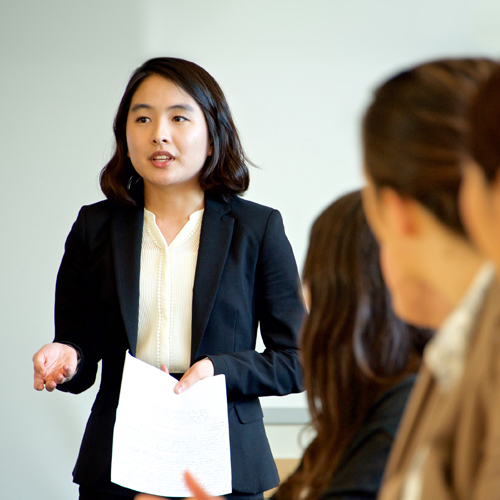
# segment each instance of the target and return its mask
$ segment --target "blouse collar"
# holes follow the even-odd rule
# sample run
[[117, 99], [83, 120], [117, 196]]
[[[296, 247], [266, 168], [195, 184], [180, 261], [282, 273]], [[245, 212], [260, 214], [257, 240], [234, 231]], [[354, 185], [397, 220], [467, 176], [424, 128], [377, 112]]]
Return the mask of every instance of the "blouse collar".
[[440, 387], [443, 392], [449, 392], [454, 386], [462, 374], [469, 346], [473, 331], [473, 327], [478, 313], [483, 303], [485, 294], [494, 277], [495, 271], [493, 263], [487, 262], [481, 267], [464, 297], [458, 306], [453, 310], [428, 344], [424, 352], [424, 362], [436, 378]]

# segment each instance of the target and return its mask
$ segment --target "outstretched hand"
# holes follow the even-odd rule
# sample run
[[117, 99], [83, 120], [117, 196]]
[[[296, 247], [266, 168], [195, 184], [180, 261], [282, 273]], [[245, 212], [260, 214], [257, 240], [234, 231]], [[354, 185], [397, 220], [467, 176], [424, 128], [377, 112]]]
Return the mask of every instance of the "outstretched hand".
[[78, 364], [78, 355], [76, 349], [66, 344], [54, 343], [44, 345], [33, 357], [34, 369], [34, 388], [41, 392], [44, 388], [51, 393], [55, 389], [57, 385], [69, 381], [75, 375]]
[[[208, 494], [194, 478], [188, 471], [184, 471], [184, 477], [186, 484], [191, 491], [194, 499], [199, 500], [223, 500], [223, 497], [213, 497]], [[135, 500], [162, 500], [162, 497], [159, 497], [146, 494], [140, 494], [135, 497]]]

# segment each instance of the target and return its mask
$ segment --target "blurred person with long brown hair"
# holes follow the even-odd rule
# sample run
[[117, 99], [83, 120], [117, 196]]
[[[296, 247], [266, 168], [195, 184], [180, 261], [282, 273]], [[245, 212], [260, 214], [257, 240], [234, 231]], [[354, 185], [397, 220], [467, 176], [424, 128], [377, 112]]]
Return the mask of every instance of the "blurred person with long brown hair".
[[393, 314], [389, 293], [384, 284], [379, 264], [379, 249], [363, 214], [360, 192], [356, 191], [337, 200], [318, 217], [311, 231], [309, 248], [303, 271], [303, 278], [310, 309], [301, 333], [301, 345], [304, 380], [313, 427], [317, 435], [305, 451], [299, 468], [278, 489], [274, 499], [367, 499], [376, 498], [388, 454], [417, 371], [420, 365], [422, 351], [430, 332], [408, 326]]
[[[421, 360], [422, 351], [430, 335], [430, 331], [409, 327], [392, 313], [389, 294], [384, 284], [379, 263], [379, 249], [364, 216], [360, 192], [356, 191], [339, 198], [319, 216], [312, 227], [309, 248], [303, 272], [306, 299], [309, 306], [309, 314], [303, 326], [301, 336], [301, 357], [310, 413], [316, 436], [305, 451], [299, 468], [277, 489], [274, 499], [375, 499], [377, 494], [390, 448]], [[191, 479], [195, 494], [200, 497], [204, 494]], [[152, 499], [142, 494], [137, 499]]]
[[485, 59], [450, 59], [426, 63], [397, 74], [378, 88], [363, 120], [364, 161], [367, 184], [362, 194], [368, 220], [381, 246], [381, 264], [396, 314], [406, 321], [436, 328], [436, 333], [425, 349], [423, 365], [393, 446], [379, 496], [381, 500], [457, 499], [470, 500], [498, 498], [500, 494], [500, 348], [499, 336], [500, 316], [500, 288], [494, 279], [494, 268], [468, 238], [459, 213], [460, 172], [469, 158], [470, 107], [479, 89], [498, 67], [498, 63]]

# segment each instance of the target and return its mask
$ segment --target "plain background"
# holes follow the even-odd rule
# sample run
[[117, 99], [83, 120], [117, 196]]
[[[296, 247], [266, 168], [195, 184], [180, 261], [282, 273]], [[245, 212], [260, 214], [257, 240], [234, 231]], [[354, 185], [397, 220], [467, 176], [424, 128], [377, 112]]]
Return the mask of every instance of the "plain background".
[[[500, 50], [500, 3], [496, 0], [346, 0], [87, 0], [83, 3], [69, 0], [18, 0], [0, 5], [0, 154], [1, 176], [1, 322], [0, 379], [2, 383], [0, 418], [0, 497], [10, 500], [69, 500], [77, 498], [77, 487], [71, 483], [71, 472], [96, 390], [80, 395], [37, 393], [32, 388], [32, 354], [42, 345], [52, 340], [54, 283], [65, 239], [80, 207], [103, 198], [98, 187], [98, 173], [110, 155], [113, 144], [111, 123], [130, 73], [148, 57], [167, 55], [190, 59], [205, 67], [217, 80], [225, 92], [250, 159], [261, 168], [252, 170], [251, 187], [246, 198], [280, 209], [300, 267], [303, 263], [310, 224], [318, 213], [337, 196], [362, 184], [358, 121], [374, 87], [392, 73], [426, 59], [447, 56], [481, 55], [496, 56]], [[264, 401], [265, 406], [304, 407], [305, 397], [301, 395]]]

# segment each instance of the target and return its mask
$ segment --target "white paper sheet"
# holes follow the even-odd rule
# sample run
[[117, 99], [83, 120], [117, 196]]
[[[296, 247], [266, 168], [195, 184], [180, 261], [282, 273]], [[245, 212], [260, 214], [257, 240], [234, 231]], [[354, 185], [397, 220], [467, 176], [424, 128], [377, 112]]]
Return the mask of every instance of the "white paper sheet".
[[183, 481], [183, 472], [188, 469], [212, 496], [231, 493], [231, 472], [225, 377], [221, 375], [198, 381], [183, 393], [176, 395], [173, 390], [177, 380], [158, 369], [133, 357], [127, 352], [114, 431], [111, 474], [112, 482], [134, 490], [157, 495], [182, 497], [191, 496]]

